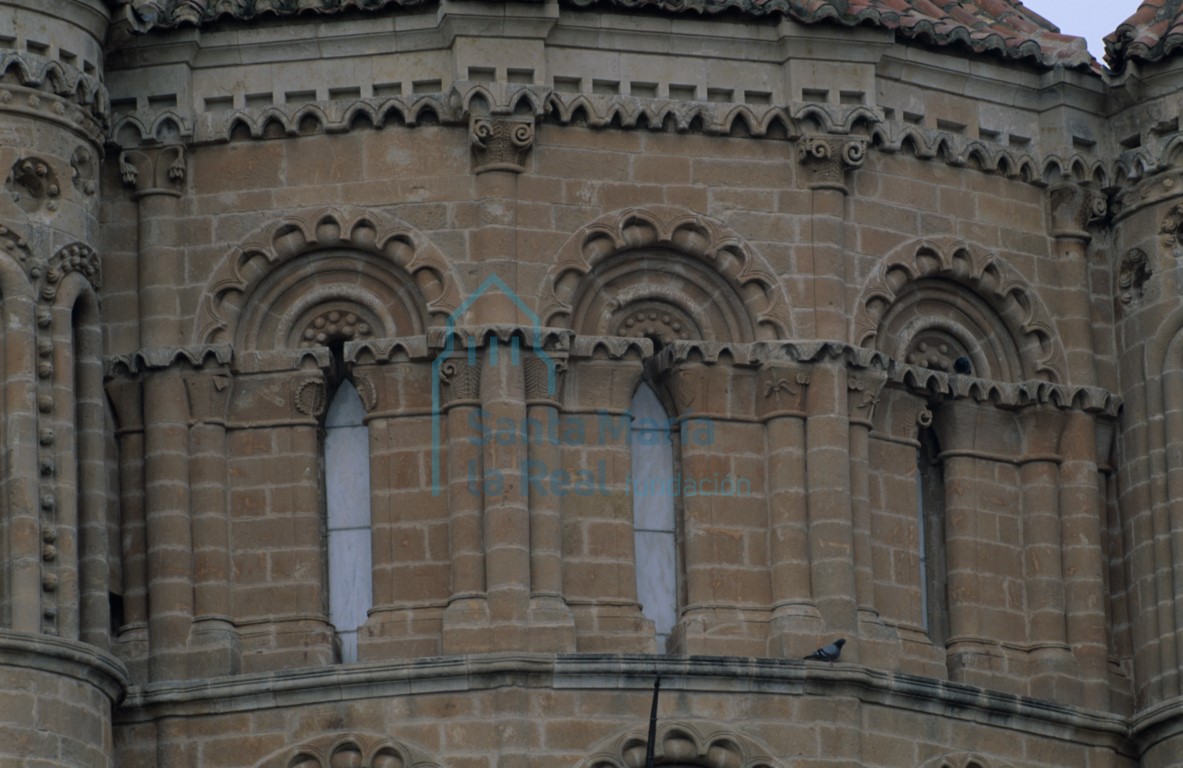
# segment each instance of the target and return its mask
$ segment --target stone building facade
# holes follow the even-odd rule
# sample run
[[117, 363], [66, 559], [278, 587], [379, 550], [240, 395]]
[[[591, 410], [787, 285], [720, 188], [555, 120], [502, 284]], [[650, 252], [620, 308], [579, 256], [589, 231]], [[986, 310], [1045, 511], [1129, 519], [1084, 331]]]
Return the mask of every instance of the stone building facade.
[[[1018, 2], [559, 0], [5, 0], [0, 7], [0, 289], [4, 446], [0, 501], [0, 765], [241, 768], [641, 768], [654, 678], [661, 676], [656, 764], [721, 768], [1167, 768], [1183, 761], [1183, 259], [1182, 2], [1149, 0], [1108, 40], [1108, 69]], [[837, 664], [800, 659], [838, 636], [848, 640]]]

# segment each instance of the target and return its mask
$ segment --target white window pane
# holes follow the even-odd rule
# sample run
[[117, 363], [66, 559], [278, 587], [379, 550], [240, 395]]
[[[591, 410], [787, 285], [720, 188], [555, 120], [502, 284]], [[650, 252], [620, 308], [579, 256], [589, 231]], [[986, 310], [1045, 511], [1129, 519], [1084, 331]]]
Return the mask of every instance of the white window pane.
[[639, 531], [635, 535], [638, 598], [642, 605], [644, 615], [655, 623], [657, 634], [666, 635], [672, 630], [676, 622], [676, 563], [675, 538], [672, 533], [655, 533]]
[[330, 598], [330, 620], [339, 631], [347, 631], [355, 629], [364, 623], [372, 603], [371, 556], [370, 533], [369, 529], [330, 531], [328, 545]]

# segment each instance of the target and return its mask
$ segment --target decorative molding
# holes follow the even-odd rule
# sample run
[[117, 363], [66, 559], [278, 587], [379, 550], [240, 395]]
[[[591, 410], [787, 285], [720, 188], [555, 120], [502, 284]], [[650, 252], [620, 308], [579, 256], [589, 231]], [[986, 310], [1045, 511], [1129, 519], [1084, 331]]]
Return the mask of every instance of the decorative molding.
[[868, 279], [857, 302], [853, 319], [852, 337], [856, 345], [876, 349], [884, 340], [879, 338], [880, 325], [900, 296], [904, 287], [930, 277], [959, 284], [971, 290], [996, 312], [1008, 336], [1013, 339], [1023, 369], [1021, 378], [1038, 378], [1053, 382], [1066, 381], [1065, 356], [1051, 316], [1031, 286], [1001, 257], [962, 242], [943, 239], [907, 243], [882, 261]]
[[801, 138], [798, 148], [799, 160], [810, 173], [809, 189], [830, 189], [848, 193], [844, 178], [846, 171], [861, 168], [865, 161], [867, 148], [867, 139], [863, 137], [819, 135], [810, 135]]
[[631, 337], [575, 335], [572, 341], [568, 359], [602, 359], [619, 360], [628, 358], [640, 360], [651, 357], [654, 353], [653, 344], [649, 339]]
[[43, 207], [51, 213], [56, 212], [62, 190], [58, 178], [49, 161], [35, 156], [21, 157], [14, 163], [4, 185], [14, 202], [27, 213], [36, 213]]
[[480, 349], [496, 343], [512, 348], [515, 344], [520, 350], [541, 350], [547, 352], [567, 352], [576, 333], [568, 329], [560, 327], [549, 327], [508, 323], [495, 324], [477, 324], [461, 326], [450, 325], [443, 327], [428, 328], [427, 343], [432, 350], [449, 351], [454, 354], [461, 350]]
[[[75, 105], [81, 113], [73, 117], [76, 122], [83, 118], [96, 121], [102, 125], [110, 116], [110, 99], [106, 89], [99, 78], [82, 72], [73, 67], [34, 53], [12, 50], [0, 51], [0, 77], [14, 74], [17, 81], [22, 86], [47, 92]], [[4, 88], [0, 93], [0, 110], [12, 103], [12, 92]], [[61, 110], [58, 117], [64, 117], [65, 110]]]
[[[406, 306], [408, 313], [426, 313], [416, 322], [446, 322], [459, 303], [459, 293], [451, 266], [441, 251], [415, 230], [402, 222], [375, 211], [359, 208], [343, 207], [313, 209], [281, 218], [257, 231], [222, 260], [208, 280], [197, 316], [195, 334], [202, 342], [231, 341], [238, 332], [237, 325], [250, 296], [267, 275], [304, 255], [333, 249], [365, 253], [393, 269], [391, 279], [402, 280], [405, 273], [408, 291], [422, 306]], [[393, 336], [392, 329], [370, 329], [381, 337]], [[409, 335], [418, 329], [400, 329]]]
[[[587, 276], [618, 256], [631, 251], [656, 251], [674, 264], [684, 259], [694, 268], [731, 286], [732, 301], [715, 309], [725, 315], [719, 322], [750, 325], [750, 329], [715, 329], [721, 334], [753, 333], [754, 338], [732, 338], [737, 341], [791, 337], [792, 324], [787, 293], [772, 267], [738, 234], [714, 219], [681, 209], [654, 207], [625, 209], [601, 216], [573, 235], [560, 250], [544, 281], [542, 319], [543, 325], [568, 325], [578, 321], [577, 310], [590, 289]], [[680, 306], [687, 315], [701, 314], [708, 309], [701, 306]], [[628, 313], [610, 296], [604, 296], [611, 308]], [[621, 279], [630, 279], [631, 270], [625, 269]], [[603, 294], [604, 286], [597, 282], [595, 292]]]
[[935, 758], [925, 763], [921, 768], [1011, 768], [1009, 764], [997, 763], [990, 761], [979, 755], [966, 752], [958, 752]]
[[209, 345], [143, 348], [129, 355], [119, 355], [107, 357], [104, 362], [105, 374], [108, 379], [121, 374], [134, 375], [145, 370], [159, 370], [178, 365], [186, 365], [195, 369], [203, 368], [212, 359], [217, 366], [228, 366], [234, 357], [233, 349], [227, 344], [209, 344]]
[[66, 275], [72, 272], [80, 274], [97, 293], [101, 287], [101, 261], [97, 253], [88, 244], [76, 242], [59, 249], [49, 261], [44, 272], [44, 282], [39, 297], [44, 301], [52, 301], [56, 296], [62, 281]]
[[413, 361], [430, 359], [433, 355], [428, 346], [428, 342], [425, 336], [382, 339], [370, 339], [346, 342], [343, 348], [344, 361], [348, 363], [367, 364]]
[[437, 763], [426, 760], [417, 749], [413, 749], [402, 743], [379, 735], [354, 732], [344, 735], [330, 733], [276, 753], [256, 763], [256, 768], [440, 768]]
[[[688, 720], [664, 721], [659, 726], [653, 748], [655, 761], [668, 764], [741, 768], [779, 768], [782, 764], [772, 756], [773, 750], [729, 725], [711, 721]], [[635, 728], [622, 735], [613, 737], [593, 747], [590, 756], [580, 764], [578, 768], [644, 768], [649, 735], [643, 728]]]
[[1128, 251], [1119, 260], [1117, 273], [1116, 288], [1119, 313], [1126, 313], [1138, 305], [1144, 295], [1146, 285], [1152, 274], [1148, 255], [1140, 249], [1135, 248]]
[[469, 144], [472, 150], [474, 162], [473, 173], [478, 174], [493, 171], [504, 171], [520, 174], [526, 170], [525, 165], [529, 152], [533, 146], [535, 129], [532, 117], [524, 119], [473, 117], [469, 127]]

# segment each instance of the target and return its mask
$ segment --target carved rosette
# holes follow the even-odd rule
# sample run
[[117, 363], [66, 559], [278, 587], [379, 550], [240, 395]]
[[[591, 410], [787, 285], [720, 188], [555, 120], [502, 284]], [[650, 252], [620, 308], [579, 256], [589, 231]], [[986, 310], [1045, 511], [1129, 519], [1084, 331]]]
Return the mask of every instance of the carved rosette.
[[61, 190], [61, 184], [51, 164], [47, 161], [37, 157], [30, 156], [16, 161], [6, 181], [6, 188], [13, 200], [27, 213], [37, 212], [43, 207], [50, 212], [57, 211]]
[[186, 176], [186, 155], [183, 147], [174, 145], [154, 150], [128, 150], [121, 153], [119, 159], [120, 174], [124, 185], [133, 189], [135, 198], [158, 194], [180, 197]]
[[1183, 257], [1183, 203], [1178, 203], [1171, 207], [1164, 217], [1160, 226], [1159, 234], [1162, 246], [1172, 256], [1176, 258]]
[[1049, 198], [1052, 226], [1051, 236], [1088, 240], [1092, 237], [1088, 230], [1090, 226], [1103, 220], [1108, 212], [1107, 198], [1099, 191], [1065, 183], [1049, 190]]
[[493, 171], [524, 172], [526, 160], [534, 142], [535, 131], [533, 119], [520, 119], [475, 117], [470, 121], [469, 140], [474, 160], [473, 172], [477, 174]]
[[862, 166], [866, 157], [867, 140], [863, 137], [814, 135], [802, 137], [799, 146], [799, 160], [810, 173], [809, 188], [814, 189], [833, 189], [846, 193], [845, 172]]

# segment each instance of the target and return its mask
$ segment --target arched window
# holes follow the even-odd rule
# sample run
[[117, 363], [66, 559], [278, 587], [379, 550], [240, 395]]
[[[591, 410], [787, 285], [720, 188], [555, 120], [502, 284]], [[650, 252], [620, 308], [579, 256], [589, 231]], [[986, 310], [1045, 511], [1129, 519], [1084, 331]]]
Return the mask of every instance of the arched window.
[[342, 664], [358, 661], [357, 638], [358, 629], [365, 621], [372, 604], [370, 482], [368, 431], [363, 422], [364, 408], [357, 390], [347, 378], [339, 384], [325, 416], [324, 461], [328, 549], [329, 617], [337, 631]]
[[922, 427], [918, 435], [919, 443], [917, 454], [917, 511], [920, 547], [921, 619], [933, 645], [943, 646], [948, 638], [948, 607], [946, 593], [945, 526], [944, 476], [936, 434], [931, 427]]
[[634, 395], [631, 407], [631, 490], [633, 501], [637, 593], [644, 615], [655, 623], [658, 652], [664, 652], [677, 619], [677, 552], [675, 498], [678, 490], [674, 474], [673, 444], [669, 417], [654, 391], [643, 382]]

